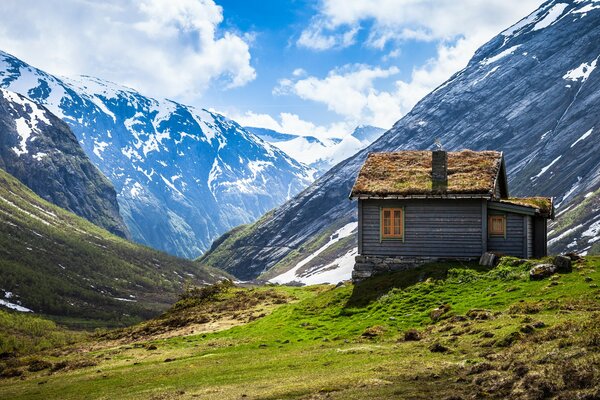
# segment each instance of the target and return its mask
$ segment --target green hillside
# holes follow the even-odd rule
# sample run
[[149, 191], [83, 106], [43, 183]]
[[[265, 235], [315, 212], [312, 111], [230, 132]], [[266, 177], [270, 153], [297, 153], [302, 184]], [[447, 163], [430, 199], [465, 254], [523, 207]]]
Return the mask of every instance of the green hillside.
[[174, 302], [186, 283], [197, 284], [214, 282], [222, 273], [198, 266], [190, 261], [179, 259], [117, 237], [85, 220], [42, 199], [4, 171], [0, 169], [0, 299], [15, 304], [19, 304], [38, 313], [72, 326], [110, 326], [130, 324], [157, 315]]
[[0, 360], [0, 397], [15, 399], [102, 399], [117, 396], [122, 399], [367, 399], [544, 399], [595, 399], [600, 395], [600, 257], [588, 257], [576, 263], [573, 271], [537, 281], [529, 280], [528, 271], [532, 263], [506, 258], [493, 270], [470, 264], [432, 264], [417, 270], [375, 277], [358, 285], [295, 287], [270, 286], [240, 289], [226, 284], [188, 291], [165, 315], [133, 327], [97, 333], [60, 351], [48, 351]]

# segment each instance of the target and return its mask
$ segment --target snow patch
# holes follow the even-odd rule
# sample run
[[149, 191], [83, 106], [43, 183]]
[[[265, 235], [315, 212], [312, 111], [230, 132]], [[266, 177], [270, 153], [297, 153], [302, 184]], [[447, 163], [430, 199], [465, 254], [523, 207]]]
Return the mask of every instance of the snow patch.
[[567, 72], [562, 78], [566, 80], [577, 81], [581, 80], [582, 83], [586, 81], [589, 77], [592, 72], [596, 67], [599, 56], [594, 60], [590, 63], [583, 63], [576, 68]]
[[587, 230], [582, 233], [581, 236], [584, 237], [589, 237], [592, 238], [588, 240], [588, 243], [593, 243], [599, 240], [600, 240], [600, 220], [598, 220], [590, 225]]
[[300, 280], [300, 278], [297, 274], [298, 270], [307, 264], [332, 245], [344, 238], [351, 235], [354, 230], [358, 228], [358, 222], [351, 222], [334, 232], [330, 237], [329, 241], [313, 253], [301, 261], [288, 271], [271, 279], [270, 282], [282, 284]]
[[548, 245], [552, 245], [552, 244], [557, 242], [562, 239], [579, 230], [583, 227], [583, 223], [578, 225], [565, 231], [557, 237], [553, 238], [548, 241]]
[[538, 178], [542, 175], [557, 162], [562, 158], [562, 155], [561, 155], [556, 158], [549, 164], [541, 169], [541, 170], [536, 176], [529, 178], [532, 180], [534, 180]]
[[94, 145], [93, 152], [98, 158], [103, 159], [102, 154], [104, 151], [109, 145], [107, 142], [94, 140]]
[[548, 12], [544, 18], [540, 21], [533, 27], [532, 31], [535, 31], [543, 29], [551, 25], [558, 20], [568, 5], [568, 4], [564, 3], [560, 3], [554, 5]]
[[30, 309], [17, 304], [12, 303], [5, 300], [0, 299], [0, 305], [16, 311], [23, 312], [32, 312], [34, 311]]
[[570, 148], [574, 147], [575, 145], [581, 141], [582, 141], [589, 137], [592, 133], [594, 128], [592, 128], [585, 133], [579, 138], [574, 142], [571, 144]]
[[521, 45], [520, 44], [511, 47], [503, 51], [492, 57], [487, 58], [481, 61], [480, 64], [484, 65], [488, 65], [493, 63], [509, 55], [514, 53]]

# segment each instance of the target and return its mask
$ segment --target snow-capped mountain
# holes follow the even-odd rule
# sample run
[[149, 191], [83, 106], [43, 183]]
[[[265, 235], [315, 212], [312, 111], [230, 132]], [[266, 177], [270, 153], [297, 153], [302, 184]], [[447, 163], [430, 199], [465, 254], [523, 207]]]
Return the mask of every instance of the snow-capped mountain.
[[134, 240], [180, 256], [195, 257], [208, 247], [215, 238], [232, 227], [252, 221], [297, 193], [309, 184], [312, 178], [312, 171], [225, 117], [204, 109], [198, 109], [169, 100], [148, 98], [134, 90], [88, 76], [71, 79], [53, 76], [31, 66], [8, 54], [0, 52], [0, 86], [22, 94], [45, 106], [69, 125], [90, 158], [115, 186], [123, 218]]
[[500, 150], [504, 152], [509, 174], [511, 196], [544, 195], [554, 197], [559, 217], [550, 225], [550, 252], [574, 251], [600, 253], [600, 91], [600, 2], [589, 0], [570, 1], [547, 1], [538, 10], [498, 35], [478, 50], [466, 67], [424, 98], [386, 133], [369, 147], [337, 165], [299, 195], [238, 236], [226, 239], [212, 252], [206, 254], [202, 261], [209, 265], [219, 265], [241, 278], [255, 277], [275, 267], [280, 272], [292, 268], [311, 255], [310, 249], [318, 248], [333, 232], [356, 219], [356, 204], [348, 199], [350, 189], [363, 162], [369, 152], [432, 148], [437, 137], [447, 149]]
[[380, 128], [368, 125], [361, 125], [356, 127], [354, 131], [341, 138], [336, 138], [318, 139], [313, 136], [308, 136], [287, 134], [264, 128], [246, 127], [246, 129], [255, 134], [265, 141], [280, 149], [297, 161], [306, 164], [318, 171], [319, 175], [324, 173], [337, 163], [353, 155], [358, 151], [368, 146], [385, 132], [385, 129]]
[[42, 198], [79, 215], [117, 235], [128, 237], [127, 229], [119, 213], [115, 190], [111, 184], [85, 155], [75, 136], [66, 124], [45, 108], [19, 94], [0, 88], [0, 167], [18, 179]]

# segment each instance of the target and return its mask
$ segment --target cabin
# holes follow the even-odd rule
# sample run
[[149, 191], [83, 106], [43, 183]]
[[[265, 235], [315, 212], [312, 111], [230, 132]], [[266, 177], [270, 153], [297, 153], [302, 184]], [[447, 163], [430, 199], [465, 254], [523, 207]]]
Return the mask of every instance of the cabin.
[[432, 151], [402, 151], [369, 154], [359, 173], [350, 195], [358, 203], [358, 252], [353, 273], [353, 279], [362, 279], [378, 272], [411, 268], [426, 262], [445, 260], [477, 260], [486, 252], [523, 258], [538, 258], [547, 255], [547, 220], [554, 217], [553, 199], [544, 197], [513, 198], [509, 196], [505, 162], [502, 152], [465, 150], [455, 152], [436, 150]]

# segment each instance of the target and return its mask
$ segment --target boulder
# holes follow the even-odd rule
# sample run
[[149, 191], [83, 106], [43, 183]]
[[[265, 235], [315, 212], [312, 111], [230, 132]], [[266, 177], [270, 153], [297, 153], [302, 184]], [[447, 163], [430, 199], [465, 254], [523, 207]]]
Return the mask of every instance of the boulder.
[[530, 279], [533, 280], [539, 280], [550, 276], [557, 272], [557, 267], [552, 264], [537, 264], [529, 271]]
[[571, 272], [572, 270], [572, 262], [570, 257], [561, 255], [557, 255], [559, 256], [554, 257], [553, 263], [556, 267], [558, 272]]
[[577, 254], [573, 252], [571, 252], [566, 254], [565, 255], [565, 256], [570, 258], [572, 262], [580, 261], [584, 258], [582, 257]]
[[487, 266], [492, 267], [496, 266], [498, 262], [498, 258], [495, 254], [488, 252], [485, 253], [484, 252], [480, 258], [479, 263], [479, 264], [483, 266]]

